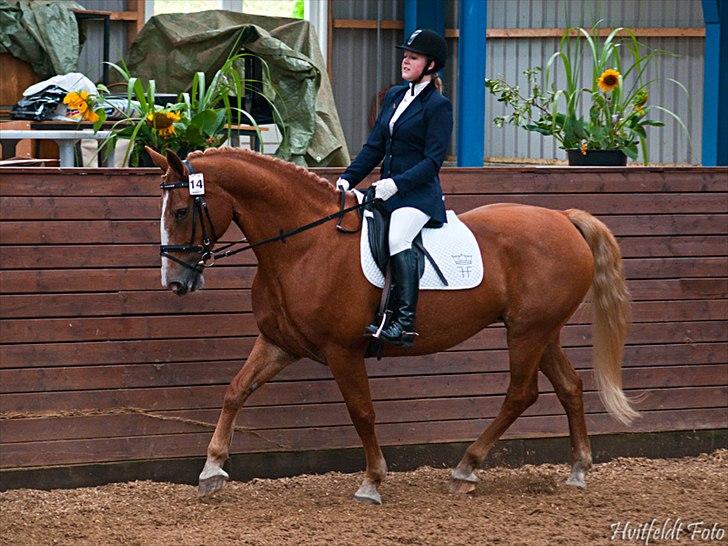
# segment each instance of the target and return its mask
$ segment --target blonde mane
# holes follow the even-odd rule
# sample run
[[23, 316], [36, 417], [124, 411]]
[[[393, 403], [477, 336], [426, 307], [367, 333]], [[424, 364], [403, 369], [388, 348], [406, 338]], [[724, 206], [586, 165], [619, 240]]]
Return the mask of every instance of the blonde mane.
[[273, 156], [262, 154], [248, 149], [225, 146], [215, 148], [211, 148], [195, 151], [188, 154], [187, 159], [193, 159], [220, 155], [254, 163], [288, 178], [293, 177], [306, 179], [316, 186], [326, 190], [332, 194], [336, 193], [334, 186], [325, 179], [302, 167]]

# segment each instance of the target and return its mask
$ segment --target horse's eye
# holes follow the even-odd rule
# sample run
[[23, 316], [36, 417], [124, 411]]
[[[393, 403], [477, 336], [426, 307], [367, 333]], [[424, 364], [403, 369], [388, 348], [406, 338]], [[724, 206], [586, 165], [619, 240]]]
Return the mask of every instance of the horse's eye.
[[179, 220], [183, 219], [188, 213], [188, 208], [181, 208], [176, 210], [174, 214], [176, 219]]

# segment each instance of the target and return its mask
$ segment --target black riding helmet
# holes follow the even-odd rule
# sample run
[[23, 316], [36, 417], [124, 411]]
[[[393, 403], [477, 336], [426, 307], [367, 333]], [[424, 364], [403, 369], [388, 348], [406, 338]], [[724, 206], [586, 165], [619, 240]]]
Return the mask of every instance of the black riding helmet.
[[[405, 50], [424, 55], [429, 59], [425, 68], [417, 81], [421, 80], [422, 76], [434, 73], [438, 71], [446, 65], [446, 60], [448, 51], [446, 42], [444, 38], [434, 31], [427, 29], [418, 29], [413, 32], [405, 44], [395, 47]], [[434, 67], [428, 70], [427, 66], [430, 64], [430, 60], [434, 61]]]

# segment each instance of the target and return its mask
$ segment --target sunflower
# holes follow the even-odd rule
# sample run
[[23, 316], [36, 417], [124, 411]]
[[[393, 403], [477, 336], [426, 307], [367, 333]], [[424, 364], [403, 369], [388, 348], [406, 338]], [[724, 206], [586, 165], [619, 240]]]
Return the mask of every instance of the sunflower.
[[175, 128], [173, 124], [181, 120], [181, 113], [172, 111], [159, 111], [157, 112], [147, 114], [146, 119], [146, 124], [150, 127], [154, 127], [162, 138], [168, 138], [175, 134]]
[[66, 105], [69, 112], [69, 116], [74, 118], [85, 117], [86, 112], [90, 110], [89, 105], [89, 95], [88, 91], [83, 91], [79, 92], [69, 92], [64, 98], [63, 103]]
[[598, 80], [598, 85], [602, 92], [607, 93], [612, 91], [620, 85], [621, 75], [617, 70], [611, 69], [606, 69], [601, 75]]
[[89, 108], [89, 109], [84, 112], [83, 114], [83, 118], [84, 120], [92, 123], [96, 123], [99, 119], [99, 115], [93, 110]]

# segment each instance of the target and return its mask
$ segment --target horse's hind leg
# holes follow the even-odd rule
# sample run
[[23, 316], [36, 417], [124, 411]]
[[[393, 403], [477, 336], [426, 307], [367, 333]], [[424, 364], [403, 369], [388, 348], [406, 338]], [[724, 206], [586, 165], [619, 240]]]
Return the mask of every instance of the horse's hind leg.
[[591, 451], [588, 438], [583, 407], [582, 381], [563, 351], [557, 340], [549, 345], [541, 359], [540, 368], [552, 384], [557, 395], [566, 412], [570, 430], [571, 452], [571, 474], [566, 484], [582, 488], [586, 487], [585, 476], [586, 472], [591, 466]]
[[225, 395], [223, 407], [212, 438], [207, 451], [207, 459], [199, 479], [198, 496], [203, 497], [208, 496], [221, 489], [229, 476], [221, 467], [229, 456], [229, 447], [231, 442], [234, 422], [238, 412], [247, 398], [259, 387], [276, 375], [277, 373], [297, 359], [270, 342], [264, 336], [259, 335], [251, 352], [244, 365], [229, 385]]
[[356, 500], [374, 504], [381, 504], [381, 497], [378, 491], [379, 486], [386, 476], [387, 466], [375, 433], [375, 414], [370, 392], [368, 378], [364, 361], [362, 354], [338, 349], [331, 349], [326, 352], [326, 361], [330, 368], [345, 401], [350, 416], [364, 447], [366, 462], [365, 478], [354, 496]]
[[451, 491], [455, 493], [468, 493], [473, 491], [478, 480], [473, 472], [482, 462], [494, 443], [521, 414], [537, 400], [538, 396], [537, 374], [540, 360], [546, 344], [543, 340], [529, 336], [517, 337], [509, 331], [508, 340], [510, 364], [510, 382], [505, 399], [497, 416], [473, 444], [469, 446], [460, 462], [452, 472]]

